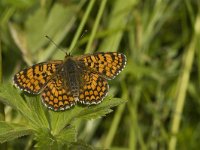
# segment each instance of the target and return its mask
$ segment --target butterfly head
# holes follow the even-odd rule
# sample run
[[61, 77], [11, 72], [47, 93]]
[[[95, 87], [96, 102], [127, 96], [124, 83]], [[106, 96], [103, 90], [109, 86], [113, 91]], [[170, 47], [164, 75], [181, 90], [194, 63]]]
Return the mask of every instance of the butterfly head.
[[72, 56], [71, 53], [67, 53], [66, 51], [65, 59], [71, 57]]

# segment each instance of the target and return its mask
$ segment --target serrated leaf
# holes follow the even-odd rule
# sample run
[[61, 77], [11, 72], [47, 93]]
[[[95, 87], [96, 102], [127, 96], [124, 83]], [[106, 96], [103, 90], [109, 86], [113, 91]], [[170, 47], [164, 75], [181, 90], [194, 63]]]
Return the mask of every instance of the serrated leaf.
[[74, 126], [67, 126], [57, 135], [53, 135], [50, 129], [44, 128], [37, 129], [36, 137], [36, 141], [38, 141], [38, 143], [34, 146], [38, 148], [36, 149], [42, 149], [40, 150], [47, 149], [63, 149], [63, 146], [65, 146], [71, 143], [76, 141], [76, 131]]
[[62, 130], [62, 132], [58, 135], [52, 135], [51, 131], [49, 129], [41, 128], [37, 130], [36, 138], [37, 139], [35, 140], [39, 142], [34, 146], [38, 149], [42, 149], [40, 150], [47, 149], [62, 149], [68, 145], [72, 142], [75, 142], [76, 138], [76, 134], [75, 127], [73, 126], [67, 126], [66, 128]]
[[25, 102], [17, 91], [11, 84], [7, 84], [7, 85], [4, 84], [0, 86], [0, 99], [1, 97], [0, 101], [2, 101], [4, 103], [9, 105], [15, 109], [20, 111], [20, 110], [24, 109], [22, 110], [27, 110], [28, 113], [29, 109], [26, 104]]
[[[37, 126], [37, 132], [39, 128], [43, 130], [38, 137], [39, 138], [47, 137], [50, 140], [46, 140], [47, 144], [51, 144], [55, 145], [55, 143], [53, 143], [57, 140], [55, 139], [54, 135], [60, 139], [62, 141], [64, 136], [66, 139], [65, 141], [71, 137], [73, 137], [72, 140], [73, 142], [76, 134], [74, 129], [72, 129], [68, 130], [67, 125], [70, 125], [76, 119], [91, 119], [100, 117], [104, 116], [112, 111], [111, 108], [125, 102], [125, 101], [121, 99], [115, 98], [110, 99], [110, 97], [107, 97], [101, 104], [90, 106], [81, 106], [79, 105], [72, 108], [63, 112], [54, 112], [50, 110], [49, 110], [51, 125], [51, 131], [48, 125], [49, 125], [44, 111], [43, 110], [41, 105], [41, 101], [36, 97], [29, 97], [25, 96], [27, 100], [27, 103], [24, 101], [15, 88], [14, 88], [10, 85], [5, 85], [0, 87], [0, 96], [2, 101], [10, 105], [20, 112], [26, 119], [30, 121], [33, 127]], [[45, 143], [41, 143], [41, 145], [45, 145]]]
[[14, 123], [9, 123], [1, 121], [0, 122], [0, 143], [6, 142], [17, 138], [22, 136], [31, 134], [33, 133], [33, 129], [29, 128], [26, 126]]
[[45, 149], [59, 149], [59, 144], [58, 146], [57, 141], [53, 135], [52, 135], [50, 130], [46, 128], [41, 128], [37, 130], [35, 141], [36, 139], [37, 143], [35, 146], [38, 149], [44, 150]]
[[65, 126], [70, 124], [76, 119], [91, 119], [98, 118], [104, 116], [112, 111], [111, 108], [118, 105], [123, 103], [127, 101], [118, 98], [114, 98], [106, 97], [101, 104], [90, 106], [82, 106], [78, 105], [73, 108], [70, 109], [63, 112], [50, 112], [51, 124], [53, 134], [59, 134]]
[[44, 107], [43, 105], [41, 101], [41, 100], [40, 96], [35, 96], [35, 95], [30, 97], [26, 96], [25, 96], [27, 103], [27, 104], [33, 113], [33, 117], [36, 118], [37, 118], [38, 122], [41, 122], [39, 123], [43, 126], [42, 127], [50, 128], [49, 125], [48, 119], [47, 118], [48, 114], [46, 114], [45, 109], [46, 111], [46, 106], [44, 110], [43, 108]]
[[70, 126], [66, 126], [62, 131], [63, 132], [61, 132], [57, 135], [55, 135], [57, 140], [58, 140], [58, 143], [60, 143], [64, 145], [65, 144], [69, 144], [70, 142], [74, 142], [76, 141], [76, 137], [77, 135], [76, 130], [74, 126], [68, 125]]
[[53, 134], [58, 135], [61, 130], [71, 123], [74, 118], [75, 120], [75, 117], [80, 111], [84, 109], [84, 107], [76, 106], [68, 110], [61, 112], [54, 112], [50, 110], [49, 112], [50, 116], [52, 130]]
[[85, 109], [80, 112], [77, 116], [77, 118], [86, 119], [94, 119], [104, 116], [109, 113], [113, 111], [112, 110], [111, 108], [119, 105], [126, 102], [125, 100], [118, 98], [111, 98], [109, 97], [104, 100], [104, 102], [100, 105], [94, 105], [87, 108], [89, 109]]
[[13, 85], [8, 84], [6, 85], [1, 85], [0, 88], [0, 101], [2, 101], [4, 103], [9, 105], [13, 108], [21, 113], [25, 118], [33, 123], [37, 123], [35, 121], [30, 114], [31, 114], [31, 110], [30, 109], [20, 95], [17, 90], [17, 89], [12, 86]]
[[[34, 105], [29, 107], [25, 101], [20, 95], [20, 94], [17, 89], [12, 86], [13, 85], [8, 84], [6, 85], [1, 85], [0, 88], [0, 101], [1, 101], [6, 104], [10, 105], [12, 107], [16, 110], [20, 112], [22, 116], [23, 116], [29, 121], [30, 125], [34, 127], [35, 128], [48, 127], [47, 124], [47, 120], [44, 119], [44, 114], [40, 113], [40, 115], [36, 110], [35, 112], [35, 107], [38, 107]], [[43, 117], [42, 122], [40, 119]], [[40, 116], [41, 115], [43, 116]], [[38, 117], [39, 116], [41, 117]]]
[[80, 141], [74, 142], [72, 143], [67, 146], [68, 149], [71, 150], [69, 149], [74, 149], [77, 150], [75, 149], [79, 150], [77, 149], [84, 150], [98, 150], [98, 148], [92, 147], [92, 146], [87, 144], [87, 143], [84, 142], [79, 140]]

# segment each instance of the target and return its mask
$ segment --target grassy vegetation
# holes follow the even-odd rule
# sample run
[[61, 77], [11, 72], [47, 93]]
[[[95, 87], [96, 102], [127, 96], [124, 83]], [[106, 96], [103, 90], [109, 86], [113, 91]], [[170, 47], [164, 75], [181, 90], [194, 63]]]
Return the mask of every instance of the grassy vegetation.
[[[135, 0], [60, 0], [56, 1], [34, 0], [23, 1], [1, 0], [0, 5], [0, 126], [0, 149], [54, 149], [101, 149], [105, 148], [125, 150], [145, 149], [199, 149], [200, 129], [200, 15], [200, 0], [145, 0], [141, 1]], [[88, 107], [76, 106], [69, 110], [62, 112], [54, 112], [48, 109], [41, 104], [40, 96], [27, 95], [12, 86], [12, 78], [14, 74], [23, 68], [39, 62], [57, 59], [64, 59], [65, 53], [61, 51], [44, 36], [50, 36], [57, 45], [72, 55], [80, 55], [86, 53], [116, 51], [124, 53], [127, 57], [127, 66], [114, 80], [109, 81], [110, 89], [108, 95], [101, 104]], [[81, 35], [87, 30], [85, 36]]]

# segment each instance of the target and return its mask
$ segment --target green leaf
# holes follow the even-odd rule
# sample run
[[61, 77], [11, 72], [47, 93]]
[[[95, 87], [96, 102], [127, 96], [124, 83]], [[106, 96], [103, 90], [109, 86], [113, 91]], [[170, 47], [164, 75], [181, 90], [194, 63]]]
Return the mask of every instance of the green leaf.
[[[44, 127], [48, 128], [48, 122], [41, 107], [39, 103], [41, 102], [36, 99], [37, 98], [33, 98], [32, 101], [32, 105], [28, 104], [30, 105], [28, 106], [24, 99], [19, 95], [21, 94], [17, 92], [19, 91], [11, 85], [10, 84], [6, 85], [1, 85], [0, 88], [0, 101], [2, 101], [4, 103], [9, 105], [19, 112], [29, 121], [30, 125], [34, 128], [39, 128]], [[31, 98], [27, 98], [27, 101], [31, 100]], [[30, 103], [31, 103], [31, 102], [27, 102]], [[27, 97], [26, 95], [25, 97]]]
[[36, 138], [37, 139], [35, 140], [39, 142], [34, 146], [37, 147], [39, 149], [62, 149], [68, 145], [72, 142], [75, 142], [76, 138], [76, 134], [75, 127], [73, 126], [66, 126], [59, 135], [52, 135], [51, 131], [48, 129], [46, 129], [42, 128], [37, 130]]
[[111, 108], [119, 105], [126, 102], [127, 101], [119, 98], [115, 98], [107, 97], [107, 99], [106, 97], [102, 103], [98, 105], [94, 105], [87, 107], [78, 113], [77, 118], [86, 119], [94, 119], [104, 116], [109, 113], [113, 111], [112, 110]]
[[15, 139], [22, 136], [31, 134], [33, 133], [33, 129], [29, 128], [26, 126], [14, 123], [9, 123], [1, 121], [0, 122], [0, 143], [7, 142], [7, 141]]
[[39, 143], [36, 145], [41, 148], [45, 148], [41, 145], [49, 145], [52, 149], [52, 146], [57, 149], [60, 145], [64, 145], [67, 143], [74, 142], [76, 138], [76, 134], [75, 127], [71, 125], [73, 125], [73, 121], [78, 119], [92, 119], [104, 116], [112, 111], [111, 107], [113, 107], [125, 102], [127, 101], [117, 98], [113, 98], [109, 97], [105, 98], [101, 104], [89, 106], [81, 106], [79, 105], [72, 108], [63, 112], [54, 112], [50, 110], [49, 111], [50, 120], [51, 124], [51, 129], [47, 119], [47, 114], [43, 111], [47, 108], [44, 109], [38, 96], [34, 97], [29, 95], [30, 96], [24, 96], [27, 102], [20, 96], [16, 89], [9, 85], [2, 85], [0, 88], [0, 100], [16, 109], [30, 122], [32, 127], [37, 131], [36, 138]]
[[59, 134], [65, 126], [70, 124], [76, 119], [91, 119], [98, 118], [104, 116], [112, 111], [112, 109], [111, 108], [118, 105], [123, 103], [127, 101], [117, 98], [116, 98], [106, 97], [101, 104], [90, 106], [80, 106], [79, 104], [73, 108], [70, 109], [63, 112], [55, 112], [51, 111], [50, 114], [51, 125], [53, 134]]
[[44, 150], [45, 149], [59, 149], [58, 146], [57, 141], [53, 135], [52, 135], [50, 130], [46, 128], [41, 128], [37, 130], [35, 141], [36, 139], [37, 143], [35, 146], [38, 149]]
[[4, 84], [0, 85], [0, 101], [2, 101], [4, 103], [9, 105], [15, 109], [20, 111], [21, 110], [23, 109], [28, 111], [29, 108], [27, 106], [25, 102], [15, 88], [10, 84]]
[[[67, 149], [72, 149], [77, 150], [81, 149], [79, 150], [100, 150], [100, 149], [92, 147], [93, 146], [89, 145], [86, 143], [82, 141], [77, 141], [79, 142], [74, 142], [68, 145], [67, 144]], [[101, 149], [103, 149], [102, 147]]]
[[72, 122], [75, 118], [75, 117], [80, 111], [84, 109], [84, 107], [76, 106], [68, 110], [60, 112], [49, 111], [51, 123], [52, 132], [54, 135], [58, 135], [61, 130], [71, 123], [72, 123]]
[[31, 112], [30, 108], [27, 105], [20, 95], [20, 93], [18, 93], [17, 89], [12, 86], [12, 85], [9, 84], [5, 85], [5, 84], [0, 86], [0, 101], [2, 101], [4, 103], [9, 105], [16, 110], [20, 112], [22, 113], [20, 114], [23, 114], [25, 118], [32, 121], [33, 122], [35, 121], [33, 120], [32, 120], [32, 116], [30, 116]]
[[40, 123], [40, 127], [49, 128], [51, 127], [49, 127], [48, 114], [44, 111], [48, 109], [42, 104], [40, 96], [27, 96], [25, 95], [26, 100], [27, 104], [33, 113], [32, 114], [34, 118], [37, 118], [37, 122]]
[[70, 142], [74, 142], [76, 141], [76, 137], [77, 135], [76, 130], [74, 126], [68, 125], [70, 126], [66, 126], [62, 131], [63, 132], [61, 132], [57, 135], [55, 135], [57, 140], [58, 140], [58, 143], [60, 143], [64, 145], [65, 144], [69, 144]]

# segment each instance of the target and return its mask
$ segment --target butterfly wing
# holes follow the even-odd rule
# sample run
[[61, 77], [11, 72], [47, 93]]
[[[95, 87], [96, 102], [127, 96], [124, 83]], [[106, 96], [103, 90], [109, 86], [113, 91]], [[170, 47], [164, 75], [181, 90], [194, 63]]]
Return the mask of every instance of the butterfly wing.
[[109, 87], [107, 80], [101, 76], [95, 73], [93, 73], [89, 71], [88, 71], [84, 73], [83, 80], [83, 84], [80, 88], [79, 98], [79, 102], [90, 105], [91, 104], [96, 104], [100, 103], [107, 94]]
[[73, 95], [69, 89], [69, 87], [66, 87], [64, 83], [64, 79], [58, 73], [58, 75], [49, 81], [44, 89], [41, 94], [42, 102], [49, 108], [55, 111], [58, 111], [67, 109], [74, 105], [78, 99], [73, 97]]
[[78, 57], [76, 58], [79, 62], [83, 64], [91, 70], [101, 75], [107, 79], [112, 79], [120, 72], [121, 72], [124, 67], [126, 63], [126, 57], [124, 54], [115, 52], [105, 52], [107, 53], [99, 52], [101, 53], [88, 54], [81, 56], [83, 57]]
[[40, 93], [42, 88], [43, 88], [56, 72], [59, 68], [59, 66], [64, 62], [61, 60], [54, 60], [56, 61], [52, 61], [41, 63], [36, 64], [19, 72], [16, 74], [15, 74], [13, 79], [14, 85], [22, 90], [32, 94], [36, 94]]

